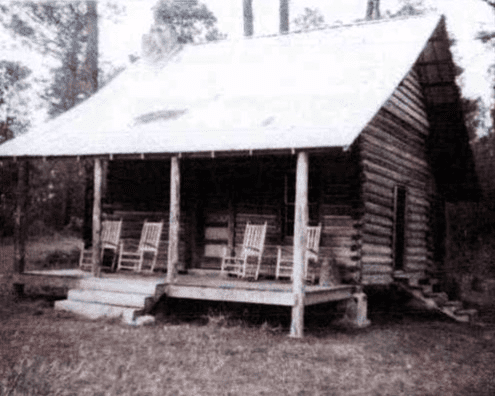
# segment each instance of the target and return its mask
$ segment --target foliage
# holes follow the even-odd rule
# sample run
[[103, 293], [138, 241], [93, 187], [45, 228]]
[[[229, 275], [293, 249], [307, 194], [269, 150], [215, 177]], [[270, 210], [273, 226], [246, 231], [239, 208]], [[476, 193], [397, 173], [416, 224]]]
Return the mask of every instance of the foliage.
[[306, 7], [301, 15], [297, 16], [293, 21], [294, 26], [296, 30], [302, 30], [302, 31], [306, 30], [319, 28], [325, 25], [325, 21], [323, 16], [318, 8], [313, 9]]
[[165, 24], [172, 27], [177, 37], [177, 41], [182, 44], [196, 42], [212, 41], [225, 38], [224, 34], [220, 33], [216, 25], [217, 19], [211, 11], [205, 5], [200, 3], [196, 0], [160, 0], [154, 8], [154, 18], [157, 25]]
[[424, 5], [423, 0], [401, 0], [402, 6], [395, 14], [390, 15], [392, 18], [397, 17], [412, 16], [416, 16], [421, 15], [425, 13], [426, 9]]
[[30, 85], [27, 78], [31, 75], [31, 70], [17, 62], [5, 60], [0, 60], [0, 143], [17, 135], [25, 130], [29, 124], [28, 113], [28, 98], [25, 92]]

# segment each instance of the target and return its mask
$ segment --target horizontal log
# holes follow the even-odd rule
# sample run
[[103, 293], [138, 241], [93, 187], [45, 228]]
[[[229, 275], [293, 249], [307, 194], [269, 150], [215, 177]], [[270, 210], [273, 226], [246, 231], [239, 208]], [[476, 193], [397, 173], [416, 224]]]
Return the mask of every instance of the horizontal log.
[[415, 86], [405, 79], [398, 85], [400, 86], [395, 90], [404, 96], [404, 100], [408, 100], [415, 106], [416, 112], [423, 112], [427, 117], [427, 110], [422, 92], [415, 87]]
[[364, 234], [362, 237], [362, 243], [369, 243], [374, 244], [387, 246], [391, 246], [391, 238], [389, 237], [382, 237], [368, 234]]
[[429, 124], [427, 119], [423, 119], [412, 112], [408, 106], [403, 103], [394, 96], [391, 96], [384, 105], [384, 108], [392, 112], [399, 117], [416, 128], [420, 132], [424, 133], [426, 135], [429, 131]]
[[408, 220], [410, 221], [417, 222], [421, 222], [427, 224], [428, 224], [429, 218], [427, 215], [423, 214], [413, 213], [409, 213], [408, 216]]
[[363, 219], [369, 224], [375, 224], [381, 226], [387, 227], [391, 229], [392, 229], [393, 225], [393, 220], [390, 218], [377, 215], [370, 213], [365, 213]]
[[323, 218], [324, 223], [328, 226], [349, 227], [353, 227], [355, 222], [356, 221], [349, 216], [324, 215]]
[[369, 213], [377, 215], [383, 217], [391, 219], [393, 218], [393, 208], [392, 206], [386, 207], [369, 201], [371, 197], [368, 195], [363, 199], [365, 200], [364, 205], [366, 214], [367, 213]]
[[394, 171], [404, 177], [409, 181], [416, 181], [425, 183], [429, 180], [430, 176], [429, 170], [399, 158], [385, 150], [382, 150], [378, 147], [372, 146], [367, 142], [363, 141], [363, 146], [362, 159], [368, 160], [380, 166]]
[[362, 162], [363, 168], [363, 172], [366, 173], [368, 172], [377, 174], [386, 178], [388, 178], [396, 184], [407, 184], [416, 187], [420, 189], [425, 189], [426, 183], [423, 181], [412, 179], [407, 175], [402, 174], [375, 163], [367, 159], [363, 159]]
[[[393, 208], [393, 199], [391, 198], [386, 198], [367, 191], [363, 191], [362, 196], [362, 201], [366, 204], [370, 204], [385, 208], [392, 210]], [[371, 212], [377, 214], [381, 214], [378, 212], [372, 210], [374, 209], [366, 210], [370, 208], [367, 208], [365, 205], [366, 212]]]
[[362, 266], [369, 265], [381, 264], [382, 265], [393, 266], [393, 259], [392, 257], [382, 256], [373, 256], [365, 255], [361, 258], [361, 262]]
[[387, 274], [392, 272], [393, 271], [392, 267], [387, 265], [371, 264], [365, 264], [367, 265], [362, 265], [362, 273], [363, 275], [370, 274], [379, 274], [383, 273]]
[[321, 246], [332, 247], [339, 247], [339, 246], [352, 248], [350, 247], [356, 246], [357, 243], [355, 239], [351, 237], [347, 237], [328, 235], [322, 235], [321, 238]]
[[324, 225], [322, 228], [322, 233], [328, 236], [336, 236], [347, 237], [351, 237], [357, 234], [357, 230], [354, 228], [348, 227], [344, 227], [332, 226]]
[[363, 274], [361, 279], [361, 283], [364, 285], [384, 285], [393, 283], [392, 275], [388, 274]]
[[427, 242], [426, 238], [413, 238], [406, 236], [407, 244], [407, 246], [411, 247], [427, 247]]
[[363, 138], [371, 144], [384, 149], [393, 154], [404, 162], [405, 161], [426, 170], [430, 168], [425, 158], [426, 154], [423, 150], [412, 150], [410, 146], [401, 142], [393, 137], [392, 136], [383, 134], [380, 129], [371, 124], [366, 127], [366, 131], [370, 131], [372, 133], [363, 134]]
[[380, 236], [384, 236], [391, 237], [392, 235], [392, 228], [390, 227], [386, 227], [379, 225], [367, 223], [365, 223], [363, 227], [363, 233], [367, 233]]
[[413, 271], [424, 271], [428, 269], [428, 266], [426, 262], [422, 263], [410, 263], [406, 262], [405, 266], [405, 270], [406, 272]]
[[429, 229], [428, 225], [421, 223], [414, 223], [408, 222], [406, 226], [409, 230], [415, 231], [419, 230], [424, 231], [429, 231], [430, 227]]
[[425, 258], [428, 254], [429, 253], [427, 248], [425, 247], [411, 247], [407, 246], [405, 250], [406, 250], [406, 255], [415, 256], [425, 256]]
[[393, 94], [393, 98], [398, 100], [397, 105], [401, 107], [410, 116], [415, 120], [420, 123], [429, 127], [428, 118], [427, 114], [424, 108], [419, 107], [416, 103], [407, 96], [400, 91], [400, 89], [396, 89]]
[[364, 243], [361, 249], [363, 257], [365, 255], [383, 255], [392, 257], [392, 250], [390, 246], [381, 245], [377, 245], [366, 243]]
[[371, 180], [366, 180], [363, 184], [362, 189], [363, 187], [363, 194], [371, 193], [381, 197], [387, 199], [391, 200], [393, 203], [394, 193], [393, 187], [384, 187], [381, 185]]
[[386, 111], [380, 111], [374, 118], [371, 123], [372, 125], [376, 127], [406, 144], [409, 144], [413, 150], [418, 150], [421, 152], [426, 149], [426, 136], [416, 131], [413, 127]]

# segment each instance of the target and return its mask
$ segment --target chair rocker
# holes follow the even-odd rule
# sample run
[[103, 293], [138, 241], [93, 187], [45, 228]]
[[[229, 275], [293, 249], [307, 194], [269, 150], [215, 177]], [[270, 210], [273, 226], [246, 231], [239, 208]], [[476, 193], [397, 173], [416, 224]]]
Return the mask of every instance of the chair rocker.
[[[119, 253], [117, 271], [122, 270], [130, 270], [138, 272], [146, 271], [152, 273], [154, 270], [156, 263], [158, 254], [158, 250], [162, 232], [163, 222], [151, 222], [145, 221], [143, 227], [139, 244], [136, 251], [127, 251], [123, 248], [125, 243], [121, 242], [121, 247]], [[151, 264], [149, 269], [143, 269], [144, 258], [146, 253], [152, 254]]]
[[[122, 227], [122, 219], [117, 221], [111, 220], [106, 220], [102, 222], [101, 245], [101, 259], [103, 260], [105, 250], [111, 250], [113, 253], [111, 267], [111, 271], [114, 268], [118, 251]], [[80, 255], [79, 266], [82, 270], [92, 270], [92, 260], [93, 248], [85, 249], [83, 248]]]
[[226, 252], [222, 260], [221, 273], [224, 274], [234, 275], [243, 278], [253, 278], [257, 280], [260, 272], [261, 260], [263, 252], [267, 227], [267, 223], [265, 221], [264, 225], [253, 225], [248, 222], [246, 226], [242, 248], [239, 256], [228, 256]]
[[[316, 275], [310, 271], [309, 266], [310, 260], [317, 262], [319, 250], [322, 225], [320, 224], [317, 226], [307, 226], [305, 231], [306, 233], [306, 246], [304, 260], [304, 279], [309, 282], [315, 283]], [[294, 262], [293, 253], [287, 254], [287, 252], [284, 256], [283, 247], [278, 247], [276, 270], [276, 279], [287, 278], [293, 279], [293, 268]]]

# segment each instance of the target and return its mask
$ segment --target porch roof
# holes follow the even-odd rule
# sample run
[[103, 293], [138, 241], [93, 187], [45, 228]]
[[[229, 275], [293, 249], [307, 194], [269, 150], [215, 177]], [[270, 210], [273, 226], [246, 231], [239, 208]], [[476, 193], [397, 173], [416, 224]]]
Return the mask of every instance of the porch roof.
[[141, 60], [132, 65], [113, 81], [87, 100], [36, 130], [32, 130], [0, 146], [0, 157], [17, 156], [81, 156], [114, 154], [175, 153], [240, 150], [265, 150], [332, 147], [350, 145], [391, 94], [416, 61], [439, 21], [438, 15], [417, 18], [386, 20], [311, 31], [232, 41], [227, 40], [201, 45], [189, 45], [176, 52], [165, 64], [157, 65]]

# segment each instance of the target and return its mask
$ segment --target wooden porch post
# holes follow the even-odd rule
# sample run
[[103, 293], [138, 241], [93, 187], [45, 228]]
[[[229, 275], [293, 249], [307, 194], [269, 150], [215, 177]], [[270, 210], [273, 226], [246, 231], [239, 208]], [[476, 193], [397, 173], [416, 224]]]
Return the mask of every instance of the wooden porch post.
[[306, 241], [306, 235], [305, 231], [308, 221], [309, 214], [308, 203], [308, 183], [309, 165], [308, 154], [305, 152], [299, 152], [297, 158], [296, 181], [295, 213], [294, 236], [294, 249], [293, 286], [293, 292], [295, 299], [295, 303], [292, 309], [292, 317], [290, 333], [290, 337], [302, 338], [304, 327], [304, 299], [305, 295], [304, 286], [304, 261]]
[[169, 232], [168, 261], [167, 264], [167, 283], [173, 283], [175, 276], [179, 259], [179, 249], [180, 215], [180, 165], [178, 157], [172, 157], [171, 162], [170, 187], [170, 209]]
[[94, 163], [94, 192], [93, 203], [92, 226], [92, 265], [93, 263], [92, 270], [93, 276], [98, 277], [100, 276], [101, 264], [101, 247], [102, 249], [101, 240], [101, 208], [102, 186], [102, 164], [100, 158], [95, 158]]
[[[16, 197], [15, 228], [14, 229], [14, 249], [13, 272], [20, 274], [24, 272], [26, 259], [27, 222], [28, 193], [29, 191], [29, 163], [27, 160], [19, 161], [18, 169], [18, 173]], [[14, 293], [17, 295], [23, 295], [23, 284], [14, 284]]]

